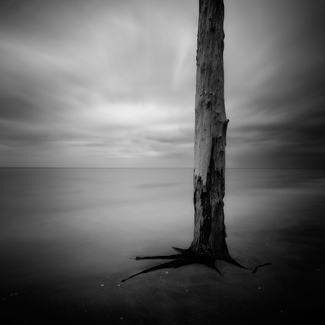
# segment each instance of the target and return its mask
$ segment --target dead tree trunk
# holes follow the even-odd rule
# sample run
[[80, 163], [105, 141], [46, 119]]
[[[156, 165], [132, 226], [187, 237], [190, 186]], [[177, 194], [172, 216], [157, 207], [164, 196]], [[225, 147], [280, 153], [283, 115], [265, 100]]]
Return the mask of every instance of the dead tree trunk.
[[[168, 267], [176, 268], [193, 263], [199, 263], [204, 264], [218, 271], [215, 265], [215, 260], [225, 260], [237, 266], [245, 268], [230, 257], [226, 243], [226, 236], [224, 218], [225, 173], [225, 157], [226, 135], [228, 121], [226, 117], [224, 98], [224, 70], [223, 66], [224, 32], [223, 28], [224, 14], [224, 5], [223, 0], [199, 0], [199, 16], [197, 50], [197, 64], [195, 110], [195, 136], [194, 159], [194, 173], [193, 177], [194, 187], [194, 209], [195, 213], [194, 228], [194, 237], [190, 247], [186, 249], [173, 248], [180, 253], [168, 256], [137, 257], [136, 259], [173, 259], [173, 261], [161, 264], [138, 273], [122, 281], [129, 279], [137, 275]], [[254, 274], [258, 267], [271, 264], [267, 263], [255, 267]]]
[[227, 259], [229, 255], [225, 239], [226, 235], [225, 230], [223, 200], [225, 193], [225, 157], [226, 135], [228, 121], [226, 117], [224, 95], [224, 70], [223, 66], [224, 32], [223, 28], [224, 14], [224, 5], [222, 0], [200, 0], [197, 48], [197, 64], [195, 110], [195, 136], [194, 159], [194, 173], [193, 177], [194, 187], [194, 208], [195, 214], [194, 237], [191, 247], [195, 254], [206, 254], [215, 259]]

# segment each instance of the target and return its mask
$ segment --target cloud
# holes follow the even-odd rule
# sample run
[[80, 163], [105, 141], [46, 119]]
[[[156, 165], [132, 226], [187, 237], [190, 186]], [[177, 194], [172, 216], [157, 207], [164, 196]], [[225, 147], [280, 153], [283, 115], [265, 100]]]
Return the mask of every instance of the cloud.
[[[188, 75], [195, 77], [195, 73], [190, 67], [195, 55], [195, 24], [178, 16], [165, 5], [153, 4], [149, 1], [141, 1], [136, 5], [131, 1], [127, 5], [117, 1], [106, 2], [94, 1], [90, 6], [88, 2], [73, 1], [52, 3], [46, 1], [33, 4], [33, 10], [25, 3], [12, 4], [9, 8], [0, 41], [0, 68], [5, 81], [0, 83], [0, 122], [2, 126], [0, 143], [7, 148], [24, 147], [30, 149], [30, 155], [43, 151], [44, 147], [53, 147], [62, 154], [77, 152], [85, 156], [89, 154], [102, 154], [106, 157], [117, 157], [164, 156], [170, 149], [158, 145], [152, 140], [153, 130], [167, 128], [171, 137], [173, 132], [168, 123], [181, 125], [188, 122], [187, 114], [179, 113], [186, 105], [193, 106], [194, 93], [188, 93], [188, 85], [194, 86], [194, 81], [188, 81]], [[192, 40], [188, 33], [189, 28], [194, 31]], [[165, 26], [167, 15], [170, 23]]]
[[[168, 1], [130, 0], [56, 1], [27, 0], [8, 2], [3, 7], [0, 25], [0, 136], [1, 166], [43, 165], [48, 166], [121, 166], [192, 166], [194, 122], [195, 64], [198, 4], [196, 0]], [[321, 122], [324, 118], [324, 47], [321, 41], [324, 37], [323, 5], [320, 0], [307, 7], [303, 1], [285, 1], [227, 0], [225, 27], [226, 36], [225, 51], [226, 110], [230, 122], [228, 132], [227, 167], [265, 166], [269, 167], [320, 166], [324, 161], [323, 143], [325, 137]]]
[[[236, 161], [240, 161], [244, 166], [291, 167], [313, 167], [322, 166], [325, 160], [323, 146], [325, 135], [321, 123], [324, 117], [324, 110], [325, 98], [323, 88], [325, 72], [324, 47], [320, 41], [325, 36], [323, 19], [320, 14], [325, 5], [318, 1], [314, 6], [307, 6], [301, 1], [295, 2], [293, 11], [293, 1], [266, 3], [262, 2], [258, 4], [253, 1], [246, 1], [235, 6], [245, 15], [245, 11], [252, 10], [247, 4], [254, 4], [254, 13], [249, 20], [240, 20], [234, 24], [242, 24], [238, 33], [244, 40], [238, 44], [230, 43], [231, 48], [237, 46], [239, 51], [226, 53], [226, 92], [228, 115], [230, 119], [229, 130], [228, 151], [234, 159], [230, 162], [236, 165]], [[235, 31], [228, 26], [229, 30], [228, 37], [238, 41], [238, 37], [234, 36]]]

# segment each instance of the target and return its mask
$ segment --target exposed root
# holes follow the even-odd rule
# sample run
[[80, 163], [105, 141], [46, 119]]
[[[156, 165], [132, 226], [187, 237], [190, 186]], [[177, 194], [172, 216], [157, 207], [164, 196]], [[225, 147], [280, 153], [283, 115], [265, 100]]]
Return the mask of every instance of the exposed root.
[[171, 246], [173, 247], [171, 248], [181, 253], [186, 253], [184, 252], [188, 251], [188, 249], [184, 249]]
[[175, 262], [179, 261], [177, 260], [169, 262], [168, 262], [152, 267], [137, 273], [127, 278], [122, 280], [121, 282], [125, 282], [125, 281], [134, 277], [138, 275], [161, 269], [168, 268], [174, 268]]
[[175, 255], [159, 256], [148, 256], [140, 257], [138, 256], [134, 259], [138, 260], [149, 259], [176, 259], [182, 257], [183, 254], [173, 254]]
[[142, 274], [161, 269], [168, 268], [178, 268], [187, 265], [196, 263], [199, 264], [203, 264], [213, 269], [221, 274], [215, 265], [214, 260], [207, 255], [200, 254], [196, 256], [189, 247], [189, 249], [184, 249], [173, 247], [174, 250], [181, 252], [181, 254], [170, 255], [166, 256], [152, 256], [136, 257], [136, 260], [145, 259], [175, 259], [172, 261], [168, 262], [146, 269], [131, 276], [121, 281], [123, 282], [136, 276]]
[[265, 266], [272, 265], [272, 263], [263, 263], [263, 264], [256, 266], [252, 273], [256, 273], [258, 268], [261, 267]]
[[242, 265], [235, 260], [229, 255], [225, 260], [229, 263], [234, 265], [235, 266], [246, 269], [248, 269]]
[[[193, 264], [201, 264], [205, 265], [221, 274], [221, 273], [218, 269], [215, 264], [215, 260], [206, 254], [194, 254], [191, 248], [187, 249], [184, 249], [173, 247], [172, 248], [177, 251], [182, 253], [178, 254], [163, 256], [152, 256], [136, 257], [136, 260], [147, 259], [173, 259], [173, 260], [144, 270], [133, 275], [127, 278], [122, 280], [121, 282], [125, 282], [125, 281], [134, 277], [138, 275], [143, 274], [154, 271], [167, 268], [178, 268], [186, 265]], [[248, 270], [248, 269], [236, 261], [229, 255], [224, 259], [224, 260], [235, 266]], [[252, 273], [256, 273], [257, 269], [264, 266], [271, 265], [271, 263], [265, 263], [255, 267]]]

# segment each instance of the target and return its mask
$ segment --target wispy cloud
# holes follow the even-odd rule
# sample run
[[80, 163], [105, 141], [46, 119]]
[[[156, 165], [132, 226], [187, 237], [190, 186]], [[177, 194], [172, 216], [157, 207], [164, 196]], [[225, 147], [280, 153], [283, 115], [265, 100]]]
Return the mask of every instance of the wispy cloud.
[[[239, 4], [229, 1], [229, 10], [235, 11], [235, 6], [247, 18], [235, 22], [238, 28], [237, 32], [228, 26], [230, 45], [226, 53], [226, 70], [229, 74], [227, 87], [228, 109], [230, 119], [229, 132], [229, 153], [236, 165], [238, 160], [242, 166], [253, 167], [322, 167], [325, 161], [323, 145], [325, 138], [322, 123], [324, 116], [325, 95], [322, 89], [325, 79], [324, 45], [319, 41], [325, 37], [324, 23], [321, 12], [324, 12], [325, 6], [321, 1], [306, 7], [304, 1], [275, 1], [271, 3], [251, 1], [244, 1]], [[251, 10], [255, 11], [247, 20], [248, 14]], [[231, 52], [237, 45], [238, 51]], [[236, 35], [241, 37], [240, 43]]]
[[[0, 166], [167, 166], [192, 166], [193, 150], [196, 39], [198, 7], [197, 0], [163, 1], [142, 0], [134, 1], [81, 1], [17, 0], [1, 6], [0, 59]], [[226, 84], [226, 108], [230, 121], [228, 137], [227, 163], [229, 167], [263, 167], [318, 166], [324, 162], [323, 145], [325, 136], [322, 126], [325, 98], [323, 90], [324, 78], [324, 49], [320, 40], [324, 38], [323, 4], [319, 1], [307, 7], [303, 1], [284, 1], [226, 0], [226, 41], [225, 62]]]

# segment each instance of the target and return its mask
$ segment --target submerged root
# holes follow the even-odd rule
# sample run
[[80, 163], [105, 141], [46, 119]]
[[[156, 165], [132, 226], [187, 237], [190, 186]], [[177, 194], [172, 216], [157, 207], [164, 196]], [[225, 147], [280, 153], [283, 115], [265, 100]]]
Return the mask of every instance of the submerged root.
[[[218, 269], [215, 264], [215, 260], [207, 254], [194, 254], [191, 248], [187, 249], [183, 249], [174, 247], [171, 247], [182, 254], [178, 254], [163, 256], [152, 256], [136, 257], [136, 260], [149, 259], [173, 259], [173, 261], [166, 262], [150, 268], [146, 269], [131, 276], [122, 280], [121, 282], [125, 282], [125, 281], [134, 277], [138, 275], [143, 274], [162, 269], [169, 268], [178, 268], [186, 265], [193, 264], [201, 264], [205, 265], [221, 274], [221, 273]], [[235, 266], [246, 269], [248, 269], [236, 261], [229, 255], [224, 259], [224, 260]], [[252, 273], [256, 273], [257, 268], [264, 266], [271, 265], [271, 263], [266, 263], [256, 266]]]

